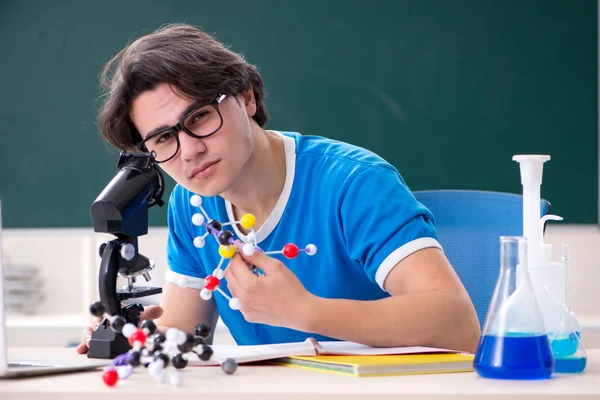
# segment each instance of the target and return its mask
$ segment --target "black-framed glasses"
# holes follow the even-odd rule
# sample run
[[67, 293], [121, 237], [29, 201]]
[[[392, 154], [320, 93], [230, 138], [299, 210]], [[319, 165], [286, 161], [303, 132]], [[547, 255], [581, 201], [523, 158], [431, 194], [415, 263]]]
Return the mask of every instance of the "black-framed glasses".
[[196, 138], [206, 138], [216, 133], [223, 126], [223, 119], [218, 105], [225, 100], [226, 95], [221, 95], [210, 104], [200, 105], [182, 117], [179, 123], [173, 126], [152, 134], [136, 145], [137, 150], [141, 151], [154, 152], [155, 156], [155, 162], [162, 163], [171, 160], [177, 153], [180, 147], [179, 132], [183, 131], [190, 136]]

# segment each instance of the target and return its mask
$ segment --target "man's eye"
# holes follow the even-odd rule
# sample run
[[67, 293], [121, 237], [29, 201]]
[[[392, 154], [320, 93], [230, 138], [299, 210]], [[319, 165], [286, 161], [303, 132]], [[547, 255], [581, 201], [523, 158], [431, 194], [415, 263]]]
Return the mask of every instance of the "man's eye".
[[165, 133], [157, 135], [154, 140], [157, 144], [165, 143], [167, 141], [172, 137], [172, 133], [170, 132], [165, 132]]
[[191, 118], [190, 123], [193, 124], [198, 122], [202, 120], [208, 113], [207, 111], [200, 111]]

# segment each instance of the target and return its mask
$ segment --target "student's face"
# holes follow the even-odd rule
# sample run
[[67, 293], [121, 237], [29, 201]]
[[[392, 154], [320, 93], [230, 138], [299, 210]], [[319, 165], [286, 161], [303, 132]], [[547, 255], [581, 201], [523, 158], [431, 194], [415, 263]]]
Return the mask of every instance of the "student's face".
[[[251, 89], [246, 95], [237, 97], [229, 96], [218, 105], [223, 121], [222, 127], [214, 134], [202, 139], [192, 137], [183, 131], [178, 134], [180, 145], [179, 151], [172, 159], [160, 164], [163, 170], [182, 186], [195, 193], [205, 196], [214, 196], [223, 193], [235, 183], [251, 153], [253, 146], [251, 118], [257, 110]], [[144, 92], [132, 102], [130, 117], [144, 140], [155, 129], [165, 126], [172, 126], [178, 123], [182, 113], [194, 102], [167, 84], [160, 84], [153, 90]]]

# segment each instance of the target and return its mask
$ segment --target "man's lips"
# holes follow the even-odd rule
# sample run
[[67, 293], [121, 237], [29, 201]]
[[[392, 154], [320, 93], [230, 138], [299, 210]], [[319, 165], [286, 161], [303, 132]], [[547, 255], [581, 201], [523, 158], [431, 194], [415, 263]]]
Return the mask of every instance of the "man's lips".
[[195, 168], [189, 173], [188, 178], [190, 179], [199, 174], [200, 174], [205, 171], [209, 168], [214, 165], [218, 162], [218, 160], [216, 161], [206, 162]]

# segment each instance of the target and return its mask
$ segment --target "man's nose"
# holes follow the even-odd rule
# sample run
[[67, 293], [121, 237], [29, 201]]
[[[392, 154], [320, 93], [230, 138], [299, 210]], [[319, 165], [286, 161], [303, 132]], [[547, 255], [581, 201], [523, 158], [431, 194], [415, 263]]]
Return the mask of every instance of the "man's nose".
[[206, 150], [206, 146], [202, 139], [196, 138], [189, 135], [184, 131], [183, 130], [179, 132], [180, 149], [181, 157], [185, 160], [191, 160], [196, 159], [198, 155], [204, 153]]

